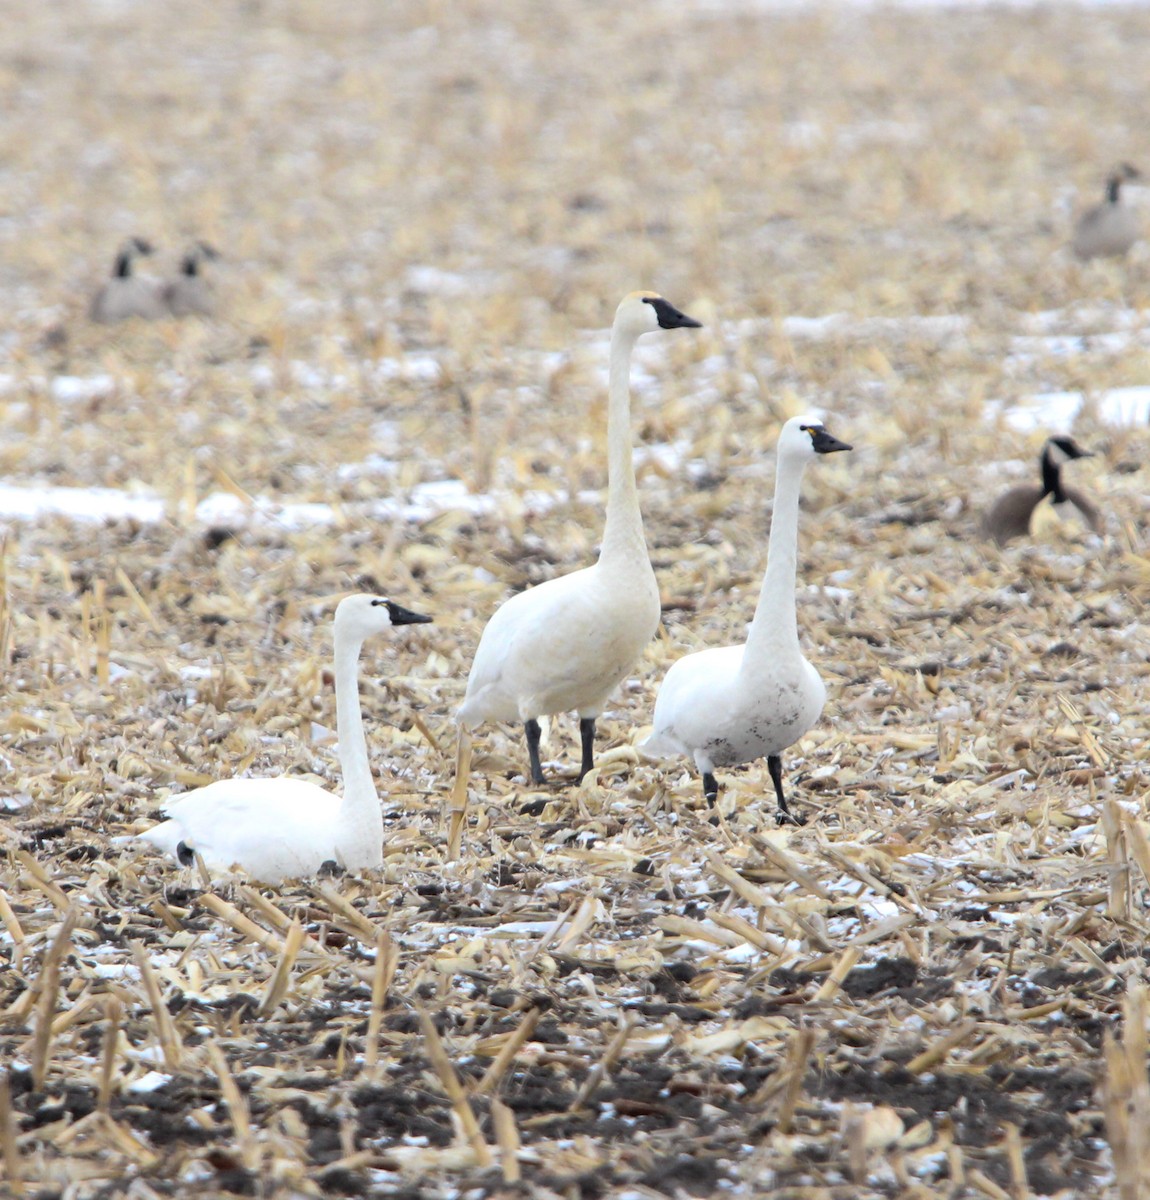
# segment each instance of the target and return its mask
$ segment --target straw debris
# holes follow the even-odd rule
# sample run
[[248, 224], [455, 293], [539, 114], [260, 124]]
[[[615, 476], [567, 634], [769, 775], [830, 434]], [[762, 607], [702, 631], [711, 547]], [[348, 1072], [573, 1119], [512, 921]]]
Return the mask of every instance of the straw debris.
[[[1150, 885], [1150, 555], [1145, 383], [1150, 374], [1150, 279], [1144, 245], [1123, 261], [1080, 264], [1065, 252], [1074, 216], [1144, 132], [1145, 15], [1138, 6], [640, 4], [404, 4], [180, 5], [177, 37], [168, 5], [11, 2], [5, 25], [0, 387], [0, 1192], [43, 1199], [402, 1196], [776, 1196], [783, 1200], [1076, 1196], [1147, 1200], [1146, 974]], [[561, 787], [530, 789], [521, 729], [476, 730], [468, 789], [454, 790], [455, 712], [483, 623], [507, 594], [592, 562], [603, 520], [607, 327], [622, 294], [651, 286], [705, 323], [695, 338], [638, 344], [632, 395], [639, 499], [664, 606], [662, 631], [600, 719], [597, 769], [574, 787], [579, 727], [569, 714], [551, 720], [544, 752]], [[785, 758], [789, 796], [808, 824], [777, 828], [766, 762], [722, 774], [718, 812], [707, 808], [693, 765], [640, 754], [659, 679], [679, 654], [741, 639], [764, 571], [778, 427], [812, 408], [857, 449], [806, 475], [797, 562], [801, 640], [829, 688], [823, 719]], [[436, 619], [364, 648], [362, 702], [386, 827], [383, 868], [269, 888], [164, 861], [135, 840], [169, 796], [225, 775], [297, 775], [339, 788], [329, 624], [339, 595], [380, 590]], [[215, 316], [91, 323], [86, 307], [124, 237], [157, 243], [145, 267], [166, 278], [192, 239], [217, 245]], [[1074, 475], [1106, 514], [1101, 540], [1052, 512], [1004, 550], [977, 536], [985, 504], [1007, 486], [1032, 479], [1051, 420], [1096, 453]]]

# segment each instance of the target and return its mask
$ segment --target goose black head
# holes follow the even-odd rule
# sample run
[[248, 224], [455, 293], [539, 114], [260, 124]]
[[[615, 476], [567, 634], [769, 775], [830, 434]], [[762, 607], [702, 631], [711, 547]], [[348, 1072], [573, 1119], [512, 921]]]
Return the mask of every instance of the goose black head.
[[1106, 196], [1108, 201], [1113, 204], [1118, 203], [1122, 183], [1141, 178], [1141, 172], [1135, 167], [1127, 162], [1122, 162], [1112, 171], [1107, 180]]
[[197, 241], [186, 251], [181, 261], [180, 270], [183, 275], [191, 277], [198, 276], [201, 262], [218, 260], [221, 256], [217, 250], [209, 244], [203, 241]]
[[118, 278], [127, 278], [131, 275], [133, 259], [139, 255], [145, 256], [153, 253], [153, 245], [145, 239], [138, 236], [132, 236], [127, 239], [117, 254], [113, 269], [113, 275]]
[[1056, 465], [1077, 459], [1093, 456], [1093, 452], [1083, 449], [1070, 436], [1057, 436], [1049, 438], [1043, 451], [1044, 457], [1048, 458]]

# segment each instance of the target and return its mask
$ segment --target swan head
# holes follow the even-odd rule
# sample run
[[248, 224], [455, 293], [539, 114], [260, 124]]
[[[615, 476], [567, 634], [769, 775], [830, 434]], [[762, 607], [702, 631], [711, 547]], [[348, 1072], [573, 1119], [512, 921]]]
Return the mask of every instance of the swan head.
[[853, 450], [853, 446], [838, 439], [828, 432], [821, 418], [813, 415], [804, 415], [792, 418], [785, 423], [779, 438], [778, 451], [780, 456], [795, 456], [808, 461], [818, 455]]
[[651, 291], [636, 291], [627, 295], [619, 305], [614, 321], [614, 328], [635, 337], [660, 329], [699, 328], [701, 323], [680, 311], [659, 294]]
[[344, 636], [361, 640], [373, 634], [381, 632], [393, 626], [432, 622], [432, 617], [408, 610], [388, 598], [366, 593], [359, 593], [344, 598], [337, 607], [335, 618], [335, 626], [338, 633]]
[[1043, 458], [1055, 467], [1076, 459], [1093, 456], [1093, 452], [1087, 451], [1080, 447], [1070, 436], [1057, 436], [1049, 438], [1043, 449]]

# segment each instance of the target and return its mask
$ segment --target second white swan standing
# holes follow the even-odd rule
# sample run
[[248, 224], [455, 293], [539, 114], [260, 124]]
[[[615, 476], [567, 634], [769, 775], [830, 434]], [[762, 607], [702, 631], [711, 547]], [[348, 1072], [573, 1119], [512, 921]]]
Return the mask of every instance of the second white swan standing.
[[767, 564], [759, 600], [745, 644], [705, 650], [685, 656], [673, 664], [658, 691], [652, 733], [641, 747], [653, 755], [691, 755], [701, 775], [707, 800], [713, 804], [719, 792], [714, 770], [767, 757], [781, 821], [791, 819], [783, 791], [781, 753], [812, 727], [823, 709], [826, 693], [821, 677], [802, 654], [798, 638], [795, 593], [800, 480], [807, 465], [821, 455], [853, 448], [832, 436], [817, 417], [797, 417], [785, 422], [778, 441], [776, 483]]
[[334, 664], [339, 752], [344, 784], [343, 798], [311, 782], [288, 777], [227, 779], [199, 788], [167, 803], [162, 810], [168, 819], [139, 836], [189, 866], [199, 852], [210, 872], [221, 873], [240, 868], [262, 882], [277, 883], [286, 878], [313, 875], [329, 860], [349, 870], [373, 869], [382, 865], [383, 820], [381, 806], [370, 767], [358, 692], [358, 658], [365, 638], [396, 625], [431, 622], [432, 618], [406, 609], [385, 598], [358, 593], [341, 600], [334, 619]]
[[608, 426], [608, 492], [605, 527], [599, 559], [594, 565], [511, 596], [493, 615], [483, 632], [469, 676], [466, 695], [456, 717], [460, 729], [449, 853], [457, 854], [470, 767], [470, 729], [488, 721], [524, 722], [533, 783], [545, 783], [539, 753], [539, 717], [572, 710], [579, 713], [582, 748], [580, 779], [592, 768], [595, 721], [611, 693], [634, 666], [661, 619], [659, 595], [645, 540], [632, 460], [629, 373], [632, 351], [638, 338], [648, 332], [701, 326], [654, 292], [633, 292], [620, 303], [614, 319], [610, 355]]

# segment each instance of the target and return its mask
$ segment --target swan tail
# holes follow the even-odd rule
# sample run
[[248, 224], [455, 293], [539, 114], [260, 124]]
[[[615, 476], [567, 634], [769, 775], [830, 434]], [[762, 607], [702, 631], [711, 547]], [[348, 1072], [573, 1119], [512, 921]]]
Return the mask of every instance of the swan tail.
[[665, 758], [673, 756], [682, 752], [680, 747], [664, 733], [652, 731], [646, 738], [637, 744], [637, 749], [646, 756], [653, 758]]

